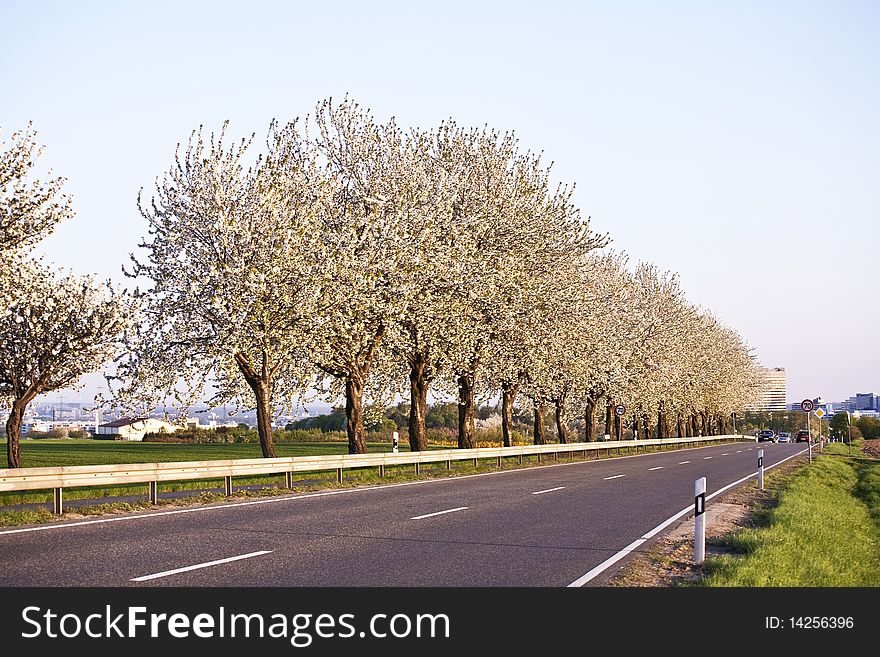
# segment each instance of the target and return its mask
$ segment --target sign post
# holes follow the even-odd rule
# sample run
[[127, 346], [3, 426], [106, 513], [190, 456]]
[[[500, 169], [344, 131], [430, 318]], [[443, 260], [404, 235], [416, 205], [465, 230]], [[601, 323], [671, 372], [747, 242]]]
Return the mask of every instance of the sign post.
[[614, 407], [614, 411], [616, 418], [615, 424], [616, 434], [616, 439], [619, 441], [621, 438], [621, 432], [622, 418], [626, 413], [627, 409], [624, 404], [618, 404]]
[[812, 439], [810, 433], [810, 412], [814, 409], [814, 405], [813, 401], [808, 399], [804, 399], [801, 403], [801, 408], [805, 413], [807, 421], [808, 440], [809, 452], [809, 459], [812, 463]]
[[825, 414], [824, 410], [820, 407], [815, 410], [814, 412], [818, 419], [819, 428], [818, 433], [819, 442], [818, 442], [820, 453], [822, 450], [822, 419]]
[[764, 453], [763, 449], [758, 449], [758, 485], [759, 489], [764, 490], [764, 468], [763, 463]]
[[706, 477], [702, 477], [695, 481], [695, 508], [694, 506], [695, 520], [694, 549], [694, 559], [696, 564], [702, 564], [705, 558], [705, 505]]

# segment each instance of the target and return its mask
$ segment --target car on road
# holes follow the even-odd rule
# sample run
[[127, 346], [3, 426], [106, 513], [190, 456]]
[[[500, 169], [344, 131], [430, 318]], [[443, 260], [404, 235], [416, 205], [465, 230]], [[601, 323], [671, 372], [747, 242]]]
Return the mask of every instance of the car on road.
[[771, 430], [761, 430], [758, 434], [757, 438], [757, 442], [766, 442], [764, 441], [775, 442], [775, 433]]
[[791, 443], [791, 437], [790, 433], [786, 432], [779, 432], [777, 436], [777, 443]]
[[795, 440], [796, 443], [805, 442], [810, 442], [810, 433], [807, 429], [798, 430]]

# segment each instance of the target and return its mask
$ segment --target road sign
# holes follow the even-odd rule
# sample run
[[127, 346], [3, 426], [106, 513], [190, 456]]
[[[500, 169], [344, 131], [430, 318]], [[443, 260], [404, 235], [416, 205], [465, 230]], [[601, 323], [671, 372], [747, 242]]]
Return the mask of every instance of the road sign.
[[622, 416], [626, 414], [626, 406], [622, 404], [619, 404], [614, 407], [614, 411], [617, 416]]
[[815, 410], [815, 414], [818, 418], [822, 418], [825, 414], [825, 413], [822, 408], [819, 408]]
[[801, 402], [801, 407], [803, 411], [808, 412], [812, 411], [814, 407], [813, 400], [806, 399]]

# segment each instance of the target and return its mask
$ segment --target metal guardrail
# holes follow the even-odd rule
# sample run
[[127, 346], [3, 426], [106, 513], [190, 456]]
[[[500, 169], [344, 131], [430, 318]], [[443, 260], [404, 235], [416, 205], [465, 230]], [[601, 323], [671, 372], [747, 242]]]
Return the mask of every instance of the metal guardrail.
[[415, 473], [419, 474], [421, 464], [444, 462], [450, 470], [453, 461], [473, 460], [475, 467], [480, 460], [495, 459], [500, 467], [504, 458], [516, 457], [521, 464], [525, 456], [537, 456], [539, 463], [546, 454], [556, 459], [562, 454], [582, 452], [585, 459], [590, 452], [610, 454], [612, 450], [646, 451], [650, 447], [667, 447], [697, 445], [728, 441], [754, 440], [753, 436], [724, 435], [689, 438], [677, 438], [500, 447], [434, 450], [419, 452], [386, 452], [378, 453], [203, 461], [0, 469], [0, 492], [54, 489], [54, 513], [63, 513], [63, 488], [148, 483], [150, 501], [156, 504], [159, 482], [224, 478], [226, 495], [233, 494], [233, 477], [285, 474], [287, 488], [293, 486], [293, 472], [336, 471], [337, 481], [341, 483], [344, 470], [377, 466], [382, 477], [387, 466], [414, 465]]

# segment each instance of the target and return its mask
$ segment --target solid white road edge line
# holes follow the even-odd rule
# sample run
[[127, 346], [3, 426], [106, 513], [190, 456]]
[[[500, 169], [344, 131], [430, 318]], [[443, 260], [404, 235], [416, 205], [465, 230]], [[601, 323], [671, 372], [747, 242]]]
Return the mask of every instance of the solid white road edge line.
[[470, 507], [459, 507], [436, 512], [426, 514], [409, 518], [412, 520], [418, 520], [431, 517], [450, 513], [468, 509]]
[[605, 477], [602, 479], [607, 480], [615, 479], [618, 478], [627, 476], [624, 474], [619, 474], [613, 476]]
[[564, 489], [566, 487], [562, 486], [557, 487], [544, 490], [542, 490], [530, 493], [533, 495], [537, 495], [555, 491]]
[[662, 469], [663, 469], [663, 466], [657, 466], [655, 467], [650, 468], [647, 470], [652, 471]]
[[[630, 553], [680, 518], [693, 511], [693, 505], [689, 505], [671, 517], [592, 569], [571, 583], [566, 587], [580, 587], [587, 583], [606, 570], [612, 565]], [[729, 484], [706, 496], [706, 500], [711, 499], [731, 488], [744, 482], [757, 475], [757, 471]], [[809, 451], [805, 449], [763, 469], [766, 471], [790, 459]]]
[[271, 550], [263, 550], [241, 555], [217, 560], [193, 565], [143, 576], [133, 578], [129, 581], [140, 582], [150, 580], [199, 569], [250, 558], [271, 553]]
[[[152, 511], [140, 514], [45, 525], [5, 530], [0, 531], [0, 536], [13, 534], [62, 529], [66, 528], [133, 520], [140, 520], [180, 514], [212, 511], [256, 505], [279, 503], [297, 500], [387, 489], [408, 486], [445, 483], [453, 481], [489, 476], [519, 474], [544, 469], [565, 467], [595, 463], [605, 463], [606, 459], [588, 460], [537, 466], [522, 469], [504, 470], [450, 477], [414, 481], [318, 492], [299, 495], [281, 495], [272, 498], [232, 503], [226, 503], [165, 511]], [[644, 453], [622, 456], [615, 456], [614, 459], [626, 459], [650, 456], [658, 453]], [[683, 448], [677, 451], [708, 449], [720, 447], [719, 444], [699, 447]]]

